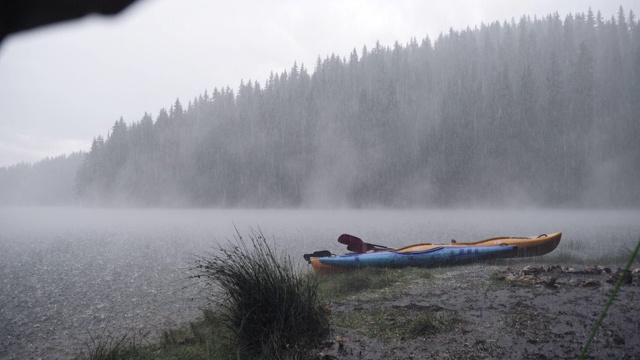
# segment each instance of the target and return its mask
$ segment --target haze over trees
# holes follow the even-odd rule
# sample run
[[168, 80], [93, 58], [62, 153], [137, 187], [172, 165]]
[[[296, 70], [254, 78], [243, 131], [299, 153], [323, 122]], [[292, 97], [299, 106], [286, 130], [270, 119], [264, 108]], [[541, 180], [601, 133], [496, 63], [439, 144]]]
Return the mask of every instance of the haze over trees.
[[21, 163], [7, 167], [0, 167], [0, 205], [42, 206], [57, 205], [72, 205], [76, 203], [76, 196], [73, 185], [78, 169], [84, 160], [85, 155], [81, 152], [76, 152], [69, 155], [63, 155], [51, 158], [46, 158], [33, 164]]
[[289, 71], [270, 75], [263, 85], [256, 81], [242, 81], [236, 92], [228, 87], [207, 91], [184, 104], [179, 100], [153, 117], [146, 112], [138, 122], [116, 121], [107, 137], [97, 136], [78, 170], [74, 186], [82, 203], [108, 205], [125, 203], [141, 206], [231, 206], [256, 207], [337, 206], [428, 206], [484, 205], [581, 206], [640, 206], [640, 26], [633, 13], [621, 10], [609, 19], [591, 11], [561, 18], [558, 14], [488, 24], [440, 35], [437, 39], [411, 39], [409, 43], [355, 48], [348, 58], [334, 55], [318, 59], [311, 72], [305, 65], [295, 63]]

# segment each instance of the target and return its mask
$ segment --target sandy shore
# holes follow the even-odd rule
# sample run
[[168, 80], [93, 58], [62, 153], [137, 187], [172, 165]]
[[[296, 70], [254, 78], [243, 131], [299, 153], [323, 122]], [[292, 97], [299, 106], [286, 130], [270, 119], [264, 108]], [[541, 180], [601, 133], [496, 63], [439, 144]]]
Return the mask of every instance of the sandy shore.
[[[366, 325], [356, 329], [333, 326], [324, 348], [319, 350], [319, 359], [533, 359], [579, 359], [580, 352], [614, 288], [617, 269], [622, 266], [545, 265], [529, 263], [503, 264], [477, 265], [432, 270], [433, 276], [413, 283], [407, 288], [391, 295], [367, 297], [356, 296], [331, 304], [331, 311], [336, 316], [365, 311], [385, 314], [381, 320], [394, 329], [426, 313], [449, 321], [451, 325], [443, 331], [409, 335], [401, 331], [395, 336], [375, 336]], [[585, 358], [602, 359], [640, 359], [640, 275], [636, 269], [636, 277], [621, 288]]]

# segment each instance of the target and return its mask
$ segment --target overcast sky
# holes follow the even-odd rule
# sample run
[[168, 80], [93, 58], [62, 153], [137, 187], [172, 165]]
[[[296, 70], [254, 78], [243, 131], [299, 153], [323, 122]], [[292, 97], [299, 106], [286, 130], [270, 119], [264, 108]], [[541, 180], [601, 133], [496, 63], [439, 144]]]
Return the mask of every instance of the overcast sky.
[[0, 166], [8, 166], [22, 161], [34, 162], [46, 157], [88, 149], [93, 138], [98, 135], [105, 136], [115, 121], [122, 117], [129, 123], [140, 120], [146, 110], [155, 117], [161, 107], [169, 108], [178, 97], [184, 105], [196, 96], [215, 87], [237, 88], [241, 80], [258, 80], [262, 85], [271, 71], [278, 72], [290, 69], [295, 60], [312, 71], [318, 56], [323, 58], [332, 53], [347, 57], [354, 47], [360, 52], [364, 44], [371, 48], [377, 40], [387, 47], [398, 41], [404, 45], [414, 36], [419, 41], [428, 35], [433, 41], [441, 32], [520, 17], [524, 14], [542, 16], [558, 11], [563, 19], [568, 13], [585, 12], [590, 8], [609, 19], [622, 5], [626, 14], [631, 9], [638, 13], [637, 0], [604, 0], [588, 1], [562, 0], [517, 1], [511, 0], [445, 1], [389, 0], [354, 1], [340, 0], [313, 1], [309, 0], [224, 0], [141, 0], [117, 17], [91, 17], [9, 36], [0, 46]]

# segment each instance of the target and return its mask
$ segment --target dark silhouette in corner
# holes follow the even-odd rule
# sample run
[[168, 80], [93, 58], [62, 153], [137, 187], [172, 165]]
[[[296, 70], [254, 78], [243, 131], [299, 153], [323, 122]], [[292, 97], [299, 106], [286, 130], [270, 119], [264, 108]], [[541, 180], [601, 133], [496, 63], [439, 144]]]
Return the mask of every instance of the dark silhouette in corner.
[[119, 13], [131, 4], [137, 0], [2, 0], [0, 3], [0, 43], [8, 35], [17, 32], [32, 29], [37, 27], [80, 18], [86, 15], [91, 14], [114, 15]]

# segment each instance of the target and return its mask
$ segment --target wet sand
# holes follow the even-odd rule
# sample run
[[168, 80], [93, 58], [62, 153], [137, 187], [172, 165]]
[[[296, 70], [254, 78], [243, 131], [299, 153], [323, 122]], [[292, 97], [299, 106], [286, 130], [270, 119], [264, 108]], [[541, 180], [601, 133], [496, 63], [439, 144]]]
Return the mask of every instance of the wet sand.
[[[512, 265], [478, 265], [434, 270], [432, 278], [418, 281], [393, 296], [370, 299], [359, 299], [357, 295], [343, 301], [333, 303], [330, 308], [334, 314], [379, 309], [401, 309], [411, 317], [430, 312], [441, 317], [455, 319], [453, 326], [445, 331], [423, 336], [402, 336], [383, 339], [367, 335], [363, 329], [350, 329], [333, 326], [326, 343], [318, 352], [318, 359], [488, 359], [577, 359], [615, 286], [616, 270], [623, 266], [545, 265], [519, 263]], [[586, 358], [601, 359], [640, 359], [640, 275], [636, 269], [634, 279], [622, 286], [588, 351]], [[389, 317], [382, 319], [392, 326], [396, 322], [406, 322], [407, 318]]]

